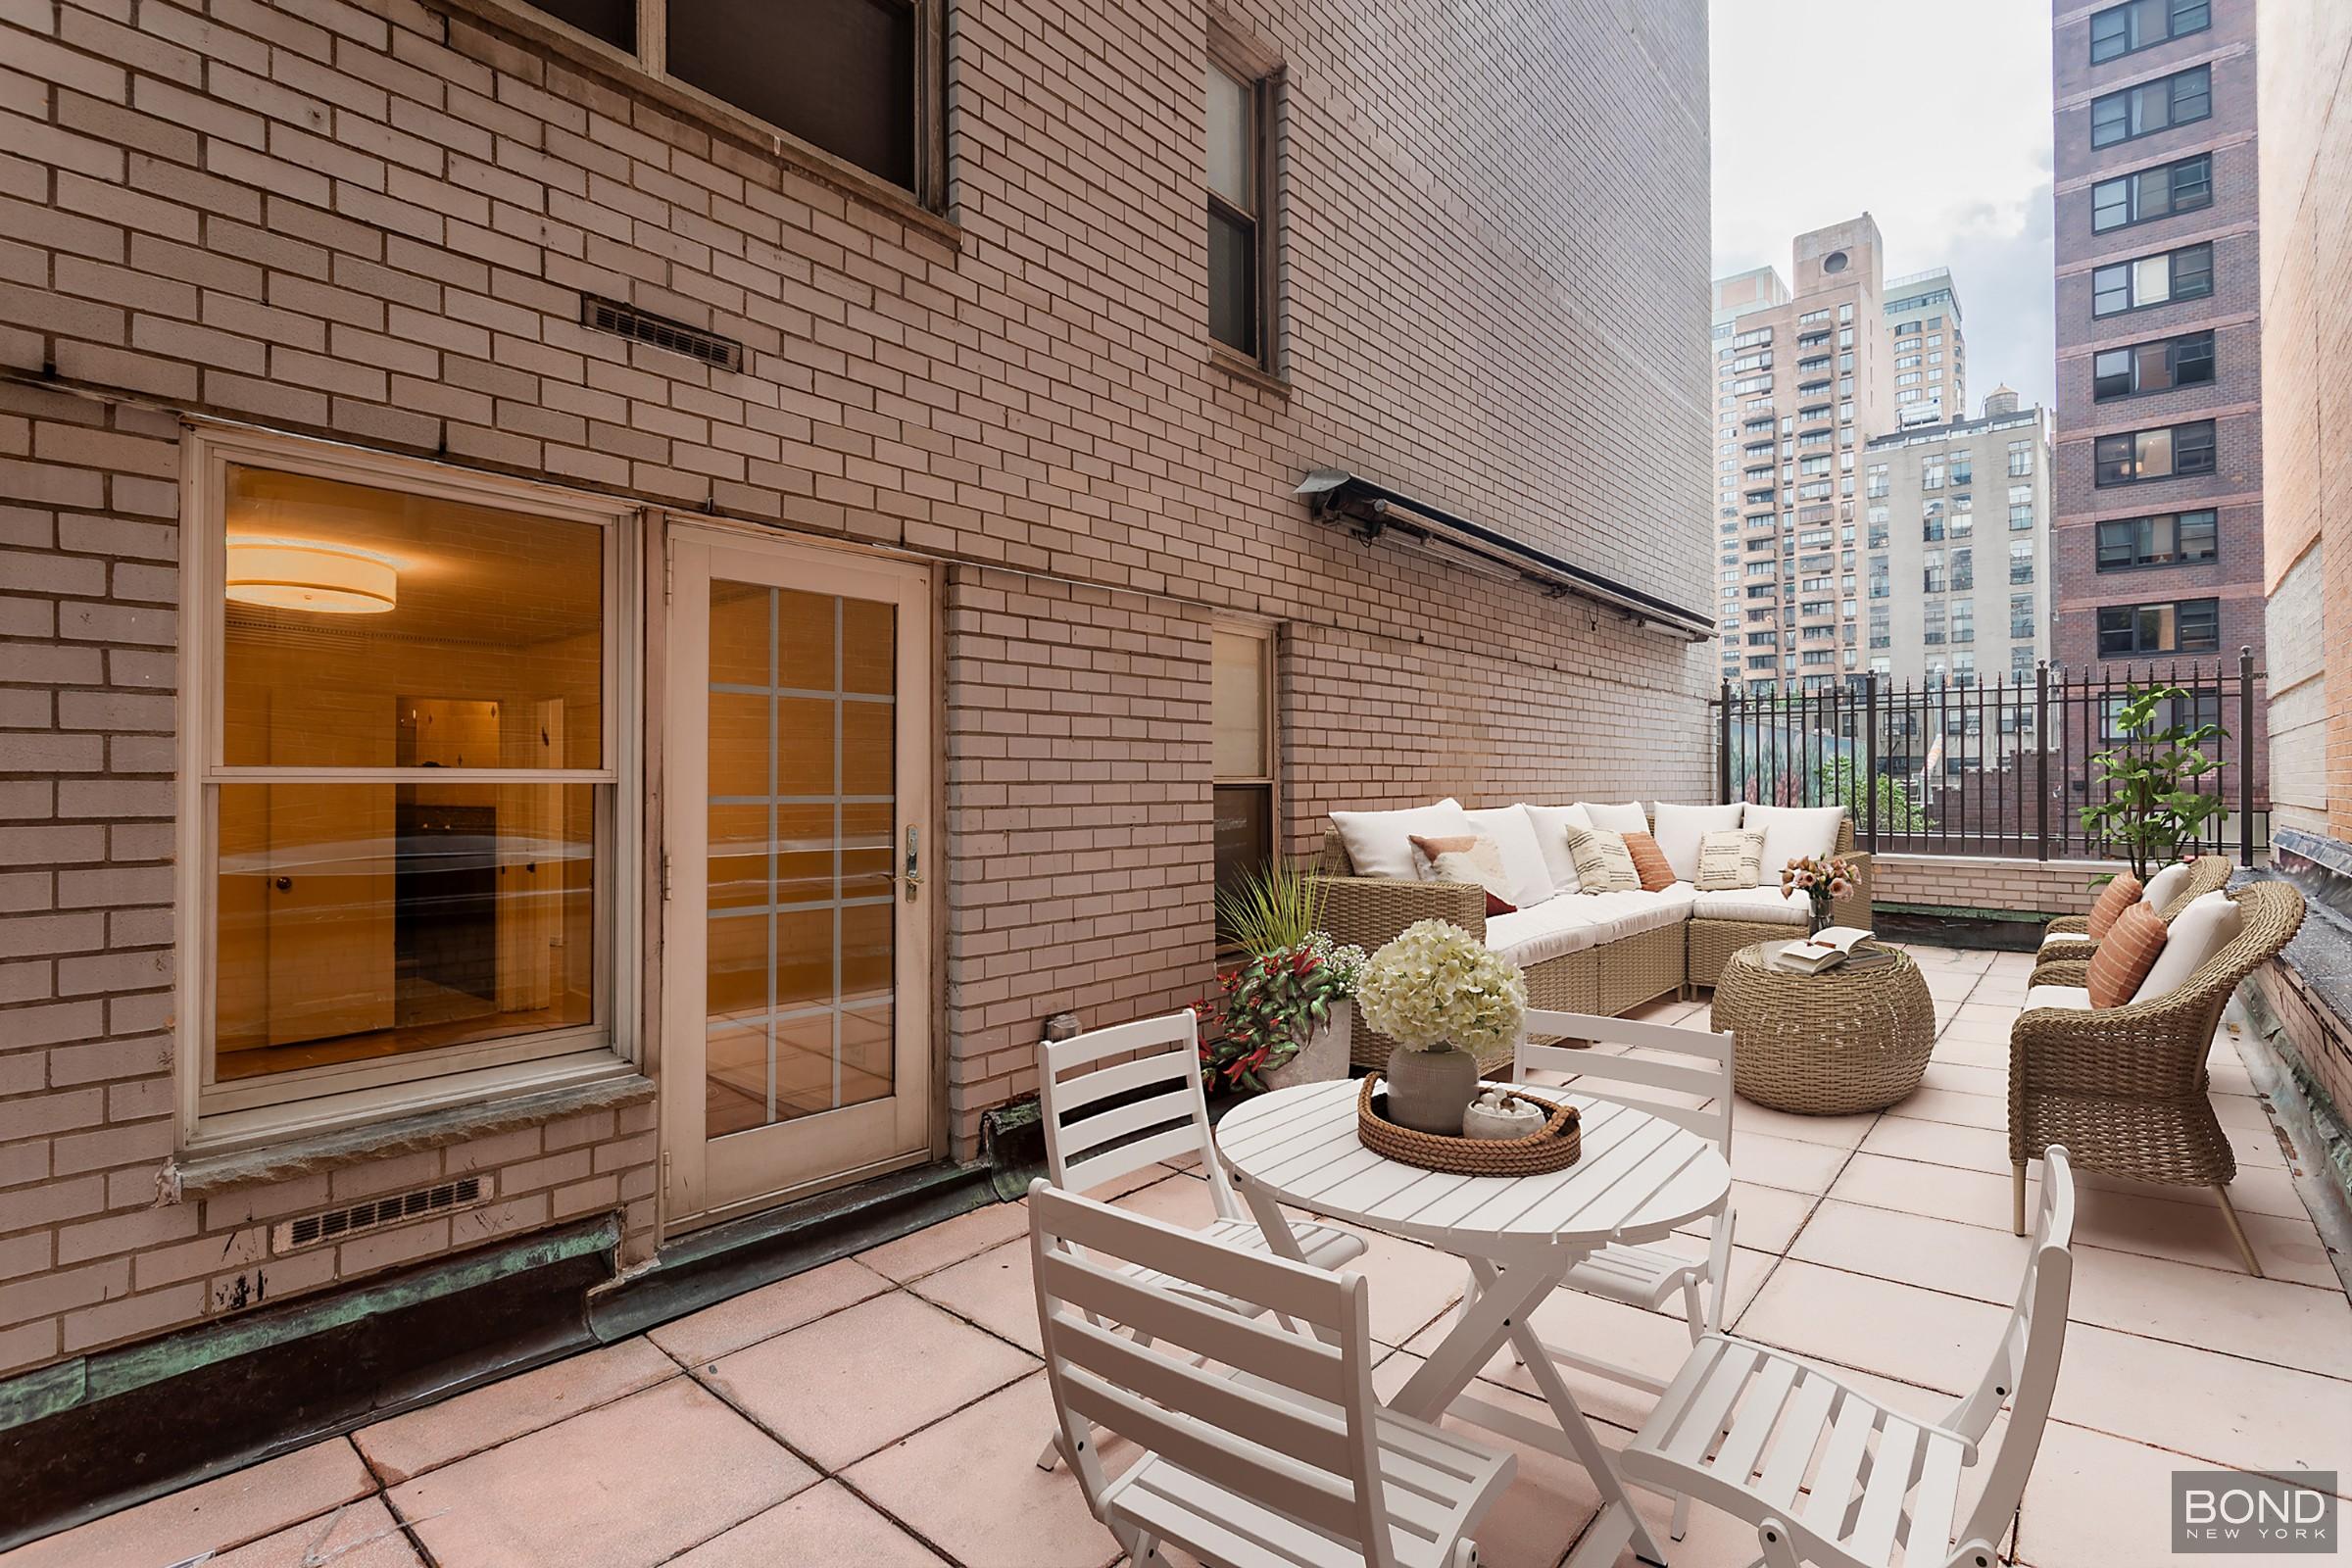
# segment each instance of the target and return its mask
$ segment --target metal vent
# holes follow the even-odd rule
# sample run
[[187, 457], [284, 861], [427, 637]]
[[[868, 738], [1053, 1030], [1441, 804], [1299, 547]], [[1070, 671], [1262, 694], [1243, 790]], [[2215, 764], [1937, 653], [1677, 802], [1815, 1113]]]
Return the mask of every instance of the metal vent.
[[742, 370], [744, 346], [738, 341], [637, 309], [633, 306], [592, 295], [582, 295], [582, 322], [592, 329], [612, 333], [730, 370]]
[[282, 1254], [336, 1242], [352, 1236], [477, 1205], [492, 1197], [494, 1180], [486, 1175], [469, 1175], [456, 1180], [278, 1222], [272, 1229], [272, 1251]]

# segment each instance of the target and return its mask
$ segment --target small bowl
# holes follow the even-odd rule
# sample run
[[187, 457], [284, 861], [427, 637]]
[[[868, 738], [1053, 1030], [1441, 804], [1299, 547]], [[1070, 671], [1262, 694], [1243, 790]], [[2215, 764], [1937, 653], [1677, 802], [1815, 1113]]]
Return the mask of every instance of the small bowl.
[[1544, 1111], [1523, 1101], [1513, 1101], [1504, 1110], [1496, 1111], [1473, 1102], [1465, 1108], [1462, 1136], [1472, 1139], [1502, 1141], [1524, 1138], [1541, 1131], [1548, 1119]]

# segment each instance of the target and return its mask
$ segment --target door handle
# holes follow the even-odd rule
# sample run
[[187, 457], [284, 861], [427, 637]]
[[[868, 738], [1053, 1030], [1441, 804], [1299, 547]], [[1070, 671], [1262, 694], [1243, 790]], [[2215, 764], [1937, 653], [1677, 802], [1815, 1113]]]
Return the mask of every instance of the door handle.
[[911, 903], [916, 900], [922, 879], [919, 870], [919, 828], [910, 824], [905, 831], [905, 850], [904, 868], [901, 879], [906, 901]]
[[289, 876], [280, 875], [274, 878], [273, 884], [276, 890], [280, 892], [290, 891], [292, 880]]

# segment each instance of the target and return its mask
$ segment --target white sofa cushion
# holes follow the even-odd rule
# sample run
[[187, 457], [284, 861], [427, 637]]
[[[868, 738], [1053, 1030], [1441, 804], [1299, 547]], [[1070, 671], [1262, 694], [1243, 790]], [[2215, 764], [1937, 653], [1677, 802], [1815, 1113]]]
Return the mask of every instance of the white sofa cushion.
[[2028, 1010], [2045, 1007], [2053, 1007], [2071, 1010], [2092, 1010], [2087, 988], [2045, 984], [2030, 987], [2024, 1006]]
[[1476, 836], [1478, 831], [1456, 800], [1448, 798], [1427, 807], [1382, 811], [1332, 811], [1331, 818], [1358, 877], [1411, 880], [1419, 878], [1411, 838], [1416, 835], [1428, 837]]
[[1575, 902], [1588, 906], [1600, 922], [1599, 942], [1603, 944], [1684, 922], [1690, 914], [1695, 892], [1687, 883], [1677, 882], [1663, 889], [1604, 893], [1581, 898]]
[[2222, 890], [2214, 890], [2195, 899], [2170, 923], [2165, 945], [2131, 1000], [2134, 1004], [2155, 1000], [2180, 988], [2195, 971], [2240, 934], [2243, 919], [2235, 903]]
[[1512, 806], [1470, 810], [1465, 813], [1481, 833], [1494, 844], [1500, 858], [1503, 873], [1511, 889], [1503, 896], [1523, 910], [1546, 902], [1556, 891], [1534, 822], [1523, 805]]
[[2190, 879], [2192, 872], [2188, 862], [2176, 862], [2153, 872], [2144, 885], [2140, 901], [2161, 917], [2171, 902], [2180, 896]]
[[1579, 803], [1596, 829], [1618, 833], [1647, 833], [1651, 831], [1648, 817], [1638, 802], [1623, 805]]
[[1655, 805], [1653, 837], [1679, 881], [1695, 883], [1701, 837], [1708, 831], [1740, 829], [1743, 805], [1736, 802], [1725, 806], [1697, 807], [1658, 801]]
[[1599, 915], [1598, 899], [1557, 897], [1534, 908], [1487, 918], [1484, 940], [1491, 951], [1524, 968], [1559, 956], [1585, 951], [1601, 941], [1605, 922]]
[[1822, 858], [1834, 854], [1844, 809], [1840, 807], [1788, 808], [1747, 804], [1740, 826], [1763, 829], [1766, 835], [1761, 881], [1777, 888], [1782, 871], [1791, 860], [1802, 858]]
[[1801, 894], [1784, 894], [1777, 885], [1741, 889], [1696, 892], [1692, 912], [1694, 918], [1784, 924], [1801, 928], [1809, 922], [1809, 901]]
[[1579, 885], [1567, 837], [1568, 830], [1592, 831], [1595, 825], [1581, 806], [1554, 807], [1523, 805], [1538, 839], [1555, 894], [1577, 893]]

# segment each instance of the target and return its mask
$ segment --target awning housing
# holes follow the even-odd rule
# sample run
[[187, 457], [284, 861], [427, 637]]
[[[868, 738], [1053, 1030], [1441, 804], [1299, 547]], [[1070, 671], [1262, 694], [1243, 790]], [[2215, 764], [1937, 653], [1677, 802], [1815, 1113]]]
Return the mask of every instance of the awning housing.
[[1306, 475], [1294, 493], [1308, 499], [1317, 521], [1349, 528], [1367, 541], [1395, 529], [1425, 545], [1436, 543], [1471, 569], [1528, 581], [1555, 596], [1573, 595], [1612, 609], [1642, 626], [1657, 626], [1697, 642], [1716, 636], [1716, 623], [1706, 612], [1682, 607], [1566, 561], [1489, 526], [1462, 517], [1343, 469], [1317, 469]]

